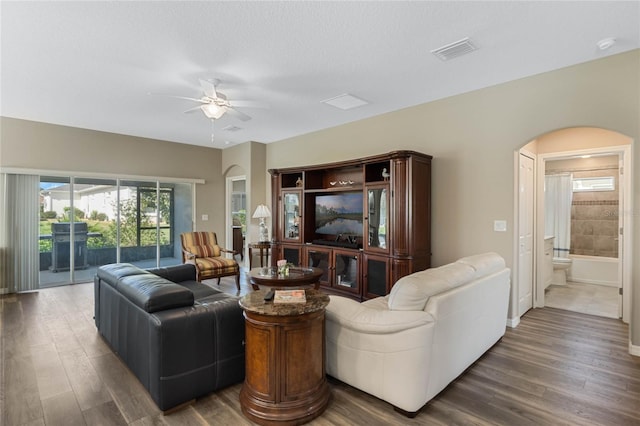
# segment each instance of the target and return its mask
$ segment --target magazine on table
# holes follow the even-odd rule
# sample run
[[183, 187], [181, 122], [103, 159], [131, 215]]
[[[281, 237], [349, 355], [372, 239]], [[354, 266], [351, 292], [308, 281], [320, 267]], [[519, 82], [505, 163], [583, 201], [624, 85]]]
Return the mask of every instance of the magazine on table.
[[306, 295], [304, 289], [296, 289], [292, 290], [276, 290], [273, 303], [306, 303]]

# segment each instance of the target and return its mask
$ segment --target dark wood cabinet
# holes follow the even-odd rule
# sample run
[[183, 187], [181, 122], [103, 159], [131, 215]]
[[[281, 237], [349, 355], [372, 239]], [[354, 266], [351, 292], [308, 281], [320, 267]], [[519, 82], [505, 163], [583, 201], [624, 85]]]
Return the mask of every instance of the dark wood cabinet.
[[245, 317], [245, 339], [246, 343], [245, 360], [245, 380], [239, 396], [242, 412], [253, 422], [263, 425], [292, 425], [303, 424], [322, 414], [330, 401], [330, 389], [326, 379], [325, 362], [325, 308], [329, 302], [329, 297], [322, 292], [314, 290], [306, 290], [307, 303], [285, 306], [263, 301], [266, 290], [259, 290], [244, 296], [240, 301]]
[[286, 255], [297, 257], [301, 265], [319, 267], [327, 272], [320, 282], [326, 291], [347, 295], [361, 300], [387, 294], [398, 279], [410, 273], [430, 267], [431, 247], [431, 156], [413, 151], [395, 151], [387, 154], [327, 164], [271, 170], [274, 218], [274, 242], [279, 257], [296, 263]]

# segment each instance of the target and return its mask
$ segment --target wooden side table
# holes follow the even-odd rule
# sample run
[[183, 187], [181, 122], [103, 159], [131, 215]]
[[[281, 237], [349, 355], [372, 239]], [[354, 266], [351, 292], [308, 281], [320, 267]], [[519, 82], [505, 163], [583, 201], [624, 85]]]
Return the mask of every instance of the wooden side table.
[[318, 290], [320, 285], [319, 279], [324, 272], [322, 269], [313, 267], [312, 268], [296, 267], [292, 267], [288, 275], [284, 276], [279, 274], [277, 267], [261, 267], [259, 268], [254, 268], [249, 271], [249, 276], [253, 290], [259, 290], [261, 285], [279, 288], [294, 287], [310, 285], [314, 285], [315, 289]]
[[261, 242], [249, 244], [249, 268], [252, 269], [253, 267], [252, 263], [253, 259], [252, 250], [259, 250], [260, 263], [260, 267], [268, 266], [269, 257], [269, 253], [271, 249], [271, 242]]
[[239, 303], [244, 310], [246, 334], [245, 339], [245, 381], [240, 392], [240, 402], [242, 411], [251, 421], [263, 425], [298, 425], [317, 417], [326, 409], [330, 398], [330, 391], [325, 374], [325, 308], [329, 302], [329, 295], [313, 289], [305, 289], [307, 302], [303, 304], [275, 304], [271, 301], [264, 301], [265, 290], [254, 291], [241, 298]]

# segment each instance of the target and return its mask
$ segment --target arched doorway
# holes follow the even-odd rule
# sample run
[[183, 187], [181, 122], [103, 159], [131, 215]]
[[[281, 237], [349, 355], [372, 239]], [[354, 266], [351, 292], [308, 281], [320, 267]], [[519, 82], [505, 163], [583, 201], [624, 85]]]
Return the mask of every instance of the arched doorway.
[[[514, 246], [514, 258], [517, 262], [514, 266], [514, 300], [519, 310], [513, 325], [517, 325], [518, 319], [526, 310], [526, 303], [520, 303], [523, 295], [530, 286], [533, 307], [545, 307], [545, 291], [550, 283], [549, 276], [550, 270], [549, 253], [545, 253], [545, 172], [550, 164], [562, 161], [566, 164], [577, 164], [579, 158], [585, 156], [617, 156], [620, 161], [620, 167], [615, 169], [617, 175], [614, 180], [619, 183], [619, 200], [608, 202], [607, 207], [598, 206], [597, 197], [570, 206], [573, 210], [572, 223], [576, 223], [575, 211], [581, 204], [587, 206], [595, 222], [611, 222], [604, 219], [616, 219], [616, 235], [603, 236], [597, 244], [603, 245], [603, 241], [608, 238], [610, 244], [614, 239], [618, 245], [616, 264], [617, 268], [616, 280], [622, 291], [619, 309], [623, 322], [629, 322], [631, 307], [630, 293], [631, 281], [631, 238], [624, 238], [625, 234], [631, 236], [631, 226], [630, 209], [624, 209], [624, 203], [630, 199], [632, 181], [629, 173], [624, 173], [625, 168], [630, 169], [632, 139], [617, 132], [599, 128], [585, 127], [576, 127], [549, 132], [531, 141], [518, 151], [516, 156], [519, 165], [521, 156], [525, 154], [534, 161], [534, 189], [528, 193], [522, 192], [521, 171], [517, 167], [515, 203], [517, 225], [516, 242]], [[526, 264], [526, 256], [520, 256], [522, 245], [521, 217], [527, 217], [520, 211], [524, 208], [534, 209], [530, 213], [533, 220], [533, 247], [531, 264]], [[601, 272], [604, 264], [594, 264], [597, 272]], [[605, 213], [611, 217], [597, 217]], [[526, 268], [532, 268], [529, 275]], [[530, 279], [530, 283], [521, 280]]]

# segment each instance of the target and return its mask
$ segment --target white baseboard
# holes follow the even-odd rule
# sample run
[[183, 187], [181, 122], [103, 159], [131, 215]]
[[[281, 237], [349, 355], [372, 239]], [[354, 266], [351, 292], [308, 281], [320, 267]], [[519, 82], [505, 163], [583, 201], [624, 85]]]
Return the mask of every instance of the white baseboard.
[[508, 318], [507, 321], [507, 326], [511, 328], [515, 328], [519, 325], [520, 321], [520, 317], [516, 317], [514, 318]]
[[640, 357], [640, 346], [636, 345], [633, 345], [630, 340], [629, 343], [629, 352], [631, 355], [638, 356]]
[[4, 287], [2, 288], [0, 288], [0, 295], [8, 294], [9, 293], [8, 288]]

